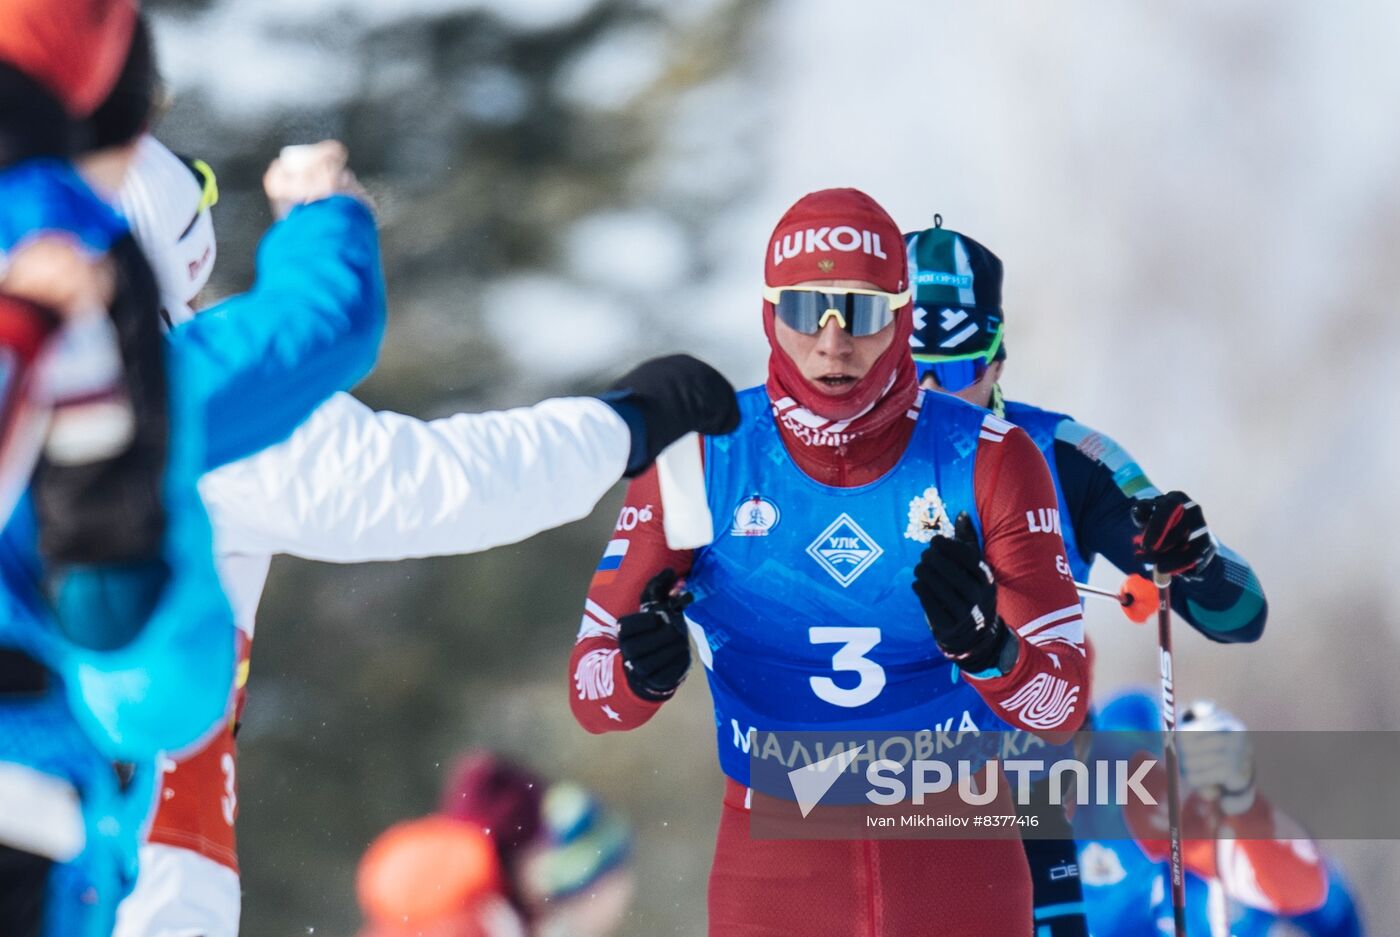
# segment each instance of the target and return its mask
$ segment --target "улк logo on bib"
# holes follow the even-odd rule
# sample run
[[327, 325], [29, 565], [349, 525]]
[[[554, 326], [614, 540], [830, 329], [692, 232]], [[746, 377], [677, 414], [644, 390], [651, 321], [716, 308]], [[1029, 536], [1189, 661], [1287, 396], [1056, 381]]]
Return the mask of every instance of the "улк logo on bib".
[[843, 513], [809, 545], [806, 552], [842, 586], [847, 587], [853, 582], [885, 552], [859, 526], [848, 514]]

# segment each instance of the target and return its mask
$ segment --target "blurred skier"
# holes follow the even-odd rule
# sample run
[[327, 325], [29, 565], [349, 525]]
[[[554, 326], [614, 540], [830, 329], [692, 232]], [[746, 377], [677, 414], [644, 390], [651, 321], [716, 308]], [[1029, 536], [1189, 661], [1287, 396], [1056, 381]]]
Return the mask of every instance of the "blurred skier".
[[605, 808], [592, 794], [570, 781], [550, 783], [492, 753], [475, 753], [462, 761], [449, 779], [438, 814], [396, 825], [375, 840], [361, 862], [357, 884], [361, 907], [370, 925], [359, 937], [608, 937], [625, 917], [633, 889], [630, 861], [631, 836], [626, 824]]
[[[169, 408], [150, 273], [122, 223], [69, 162], [78, 134], [58, 99], [8, 66], [0, 70], [0, 238], [4, 291], [47, 306], [56, 322], [51, 341], [25, 354], [27, 366], [7, 388], [6, 416], [21, 416], [29, 444], [5, 451], [11, 493], [29, 488], [15, 511], [8, 497], [0, 549], [0, 836], [0, 918], [10, 932], [28, 935], [109, 934], [117, 901], [132, 883], [138, 826], [150, 807], [156, 748], [192, 743], [223, 711], [220, 635], [232, 639], [231, 618], [214, 576], [208, 529], [194, 489], [198, 455], [188, 434], [167, 434], [167, 418], [178, 422], [180, 408]], [[142, 85], [142, 47], [134, 41], [117, 49], [126, 55], [122, 92], [150, 102], [153, 89]], [[18, 60], [13, 43], [25, 33], [0, 31], [7, 58]], [[61, 68], [82, 68], [59, 57]]]
[[[267, 306], [238, 297], [224, 306], [222, 329], [209, 330], [202, 339], [217, 343], [168, 358], [169, 394], [164, 383], [137, 384], [128, 370], [123, 389], [133, 397], [155, 397], [168, 409], [172, 428], [163, 481], [155, 482], [161, 512], [154, 524], [136, 513], [115, 519], [155, 530], [154, 575], [134, 602], [130, 591], [113, 589], [114, 575], [75, 582], [71, 572], [54, 589], [52, 569], [41, 562], [46, 526], [44, 480], [70, 465], [39, 466], [31, 493], [12, 516], [0, 539], [0, 784], [7, 802], [22, 805], [0, 818], [0, 916], [30, 934], [110, 934], [118, 900], [132, 886], [139, 830], [151, 807], [157, 751], [193, 744], [220, 720], [234, 675], [234, 624], [214, 571], [207, 520], [195, 491], [195, 478], [220, 458], [232, 458], [280, 439], [332, 390], [353, 383], [371, 365], [382, 329], [383, 302], [372, 216], [361, 203], [336, 204], [333, 191], [282, 192], [279, 201], [319, 201], [293, 213], [265, 242], [261, 275], [255, 290], [280, 300], [280, 320], [254, 319], [253, 311]], [[80, 159], [83, 177], [55, 172], [59, 189], [103, 225], [79, 226], [85, 216], [29, 192], [22, 206], [42, 222], [29, 228], [13, 223], [4, 229], [24, 240], [27, 230], [56, 230], [87, 239], [96, 227], [114, 256], [127, 249], [139, 259], [123, 223], [109, 210], [103, 215], [93, 189], [114, 193], [150, 116], [156, 76], [147, 34], [138, 25], [122, 74], [108, 100], [87, 122], [93, 149]], [[156, 288], [144, 261], [130, 266], [133, 280], [143, 277], [131, 317], [112, 319], [124, 344], [154, 335], [154, 360], [162, 358]], [[207, 447], [203, 427], [213, 418], [237, 423], [235, 439]], [[93, 484], [83, 491], [96, 501], [54, 522], [80, 523], [109, 506]], [[278, 369], [298, 390], [278, 400], [260, 382]], [[291, 246], [302, 236], [326, 237], [297, 256]], [[131, 436], [164, 456], [164, 441]], [[108, 531], [116, 542], [128, 533], [120, 524]], [[131, 579], [130, 569], [99, 571]], [[125, 295], [118, 265], [116, 296]]]
[[[206, 746], [180, 760], [167, 762], [160, 804], [142, 860], [137, 891], [120, 908], [118, 935], [131, 937], [198, 931], [207, 937], [237, 934], [241, 905], [234, 826], [237, 810], [235, 715], [242, 709], [255, 614], [274, 552], [336, 562], [401, 559], [412, 556], [466, 554], [531, 537], [535, 533], [585, 516], [622, 474], [636, 474], [681, 434], [730, 427], [735, 407], [732, 387], [717, 372], [692, 358], [675, 357], [643, 363], [603, 396], [553, 399], [531, 407], [495, 413], [459, 414], [429, 422], [390, 412], [375, 412], [348, 394], [336, 394], [285, 442], [208, 474], [199, 485], [215, 528], [220, 573], [240, 626], [238, 684], [234, 718]], [[211, 274], [218, 253], [211, 209], [218, 189], [211, 169], [201, 161], [180, 158], [149, 136], [122, 193], [122, 206], [156, 271], [173, 354], [215, 311], [194, 313], [195, 301]], [[222, 431], [221, 423], [210, 423], [211, 446]]]
[[[1052, 529], [1063, 536], [1065, 551], [1059, 560], [1078, 582], [1087, 582], [1094, 559], [1101, 554], [1124, 573], [1148, 573], [1154, 566], [1173, 574], [1172, 609], [1208, 638], [1226, 643], [1258, 641], [1266, 622], [1267, 605], [1259, 580], [1244, 559], [1214, 538], [1197, 503], [1181, 491], [1160, 494], [1133, 458], [1112, 439], [1063, 414], [1002, 398], [1000, 383], [1006, 359], [1002, 302], [1002, 262], [974, 239], [940, 226], [906, 235], [918, 324], [910, 341], [924, 387], [949, 393], [992, 412], [1025, 430], [1046, 458], [1055, 484], [1058, 507], [1026, 517], [1031, 529]], [[1087, 933], [1078, 879], [1074, 874], [1074, 848], [1062, 810], [1045, 802], [1046, 788], [1036, 787], [1043, 829], [1064, 828], [1065, 840], [1025, 840], [1036, 891], [1037, 921], [1049, 937], [1078, 937]]]
[[[759, 730], [891, 729], [1014, 725], [1051, 736], [1074, 731], [1084, 716], [1088, 693], [1081, 611], [1067, 572], [1055, 567], [1063, 547], [1056, 532], [1027, 526], [1025, 517], [1053, 511], [1054, 489], [1042, 458], [1024, 431], [949, 396], [919, 391], [909, 344], [914, 325], [907, 264], [898, 229], [883, 208], [857, 189], [834, 189], [805, 195], [780, 220], [768, 243], [762, 313], [771, 351], [768, 382], [740, 393], [743, 422], [735, 434], [704, 443], [707, 498], [716, 523], [714, 543], [694, 551], [671, 551], [665, 540], [657, 476], [650, 472], [634, 481], [590, 589], [571, 662], [570, 704], [579, 723], [592, 733], [636, 729], [674, 695], [690, 666], [688, 621], [714, 697], [719, 763], [728, 779], [709, 891], [709, 929], [716, 935], [1029, 933], [1032, 890], [1019, 840], [763, 841], [748, 836], [749, 732]], [[682, 615], [679, 578], [695, 599]]]
[[[1183, 815], [1189, 828], [1234, 830], [1212, 840], [1188, 839], [1183, 843], [1189, 934], [1216, 937], [1266, 937], [1280, 928], [1308, 937], [1361, 937], [1361, 917], [1339, 873], [1293, 820], [1278, 812], [1256, 788], [1251, 747], [1242, 723], [1210, 702], [1197, 702], [1185, 710], [1177, 739], [1183, 778]], [[1089, 928], [1096, 937], [1138, 937], [1144, 933], [1171, 933], [1173, 916], [1168, 879], [1165, 817], [1140, 805], [1131, 810], [1094, 806], [1077, 808], [1074, 820]], [[1142, 691], [1126, 691], [1111, 697], [1093, 717], [1094, 757], [1133, 758], [1140, 741], [1151, 741], [1160, 749], [1160, 712], [1152, 696]], [[1144, 784], [1161, 802], [1165, 781], [1159, 765]]]

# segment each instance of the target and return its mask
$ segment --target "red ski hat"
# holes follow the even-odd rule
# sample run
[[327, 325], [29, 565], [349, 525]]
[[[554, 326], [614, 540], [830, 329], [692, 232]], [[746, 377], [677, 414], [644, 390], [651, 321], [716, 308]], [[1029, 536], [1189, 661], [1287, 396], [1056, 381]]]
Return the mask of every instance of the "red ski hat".
[[787, 286], [813, 280], [835, 279], [870, 281], [886, 292], [902, 293], [908, 286], [907, 259], [900, 229], [886, 211], [867, 194], [851, 187], [813, 192], [800, 199], [781, 217], [770, 238], [765, 265], [765, 283], [771, 287]]
[[517, 851], [535, 839], [541, 827], [540, 808], [545, 786], [535, 775], [489, 752], [475, 752], [467, 755], [455, 766], [443, 791], [439, 812], [460, 821], [479, 825], [490, 830], [504, 861], [509, 862]]
[[125, 59], [137, 13], [136, 0], [3, 0], [0, 4], [0, 61], [8, 62], [50, 90], [73, 117], [87, 117], [110, 92]]

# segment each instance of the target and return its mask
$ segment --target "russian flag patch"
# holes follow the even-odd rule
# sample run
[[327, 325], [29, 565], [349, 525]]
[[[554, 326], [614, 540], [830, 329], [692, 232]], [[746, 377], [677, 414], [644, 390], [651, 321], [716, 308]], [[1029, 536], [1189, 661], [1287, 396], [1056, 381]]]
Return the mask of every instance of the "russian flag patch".
[[614, 539], [609, 542], [599, 563], [589, 587], [604, 586], [612, 583], [619, 574], [620, 568], [630, 546], [630, 541], [626, 539]]

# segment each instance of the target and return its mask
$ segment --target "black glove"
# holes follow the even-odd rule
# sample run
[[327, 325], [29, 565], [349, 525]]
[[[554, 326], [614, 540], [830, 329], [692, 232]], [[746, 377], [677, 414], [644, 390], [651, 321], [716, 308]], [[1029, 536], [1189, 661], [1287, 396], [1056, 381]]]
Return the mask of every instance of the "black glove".
[[735, 431], [740, 419], [736, 395], [732, 385], [714, 368], [689, 355], [674, 355], [646, 361], [618, 380], [600, 399], [612, 406], [627, 423], [632, 433], [632, 445], [625, 476], [634, 477], [650, 466], [660, 452], [690, 431], [710, 435], [722, 435]]
[[670, 594], [678, 578], [672, 569], [666, 568], [651, 580], [642, 592], [641, 611], [620, 617], [618, 641], [628, 684], [636, 695], [651, 701], [665, 700], [674, 694], [686, 675], [691, 659], [688, 634], [681, 610], [693, 599], [689, 593]]
[[935, 536], [923, 553], [915, 570], [913, 588], [921, 603], [935, 640], [943, 653], [967, 671], [977, 673], [1002, 664], [1002, 654], [1013, 637], [996, 612], [997, 591], [992, 572], [986, 563], [971, 520], [965, 511], [957, 516], [953, 538]]
[[1143, 531], [1134, 540], [1136, 557], [1142, 562], [1170, 575], [1197, 574], [1216, 556], [1217, 548], [1199, 505], [1181, 491], [1173, 491], [1155, 498], [1135, 501], [1130, 509], [1132, 521]]

